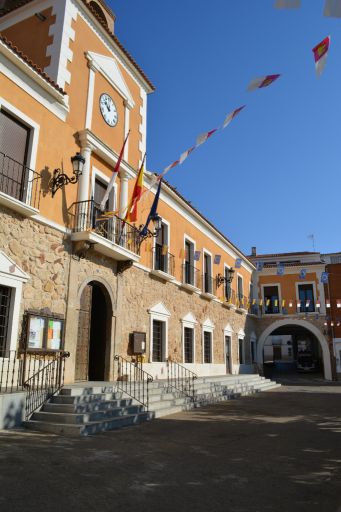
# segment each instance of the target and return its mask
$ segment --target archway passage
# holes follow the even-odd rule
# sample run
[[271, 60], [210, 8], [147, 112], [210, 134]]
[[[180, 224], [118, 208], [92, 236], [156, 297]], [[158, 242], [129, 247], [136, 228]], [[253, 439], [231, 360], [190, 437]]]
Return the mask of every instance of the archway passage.
[[331, 380], [331, 373], [330, 356], [328, 344], [321, 331], [313, 325], [305, 321], [298, 323], [291, 323], [287, 321], [278, 321], [264, 331], [259, 339], [258, 354], [258, 361], [263, 362], [264, 372], [265, 376], [278, 380], [293, 381], [311, 380], [324, 379]]
[[75, 381], [102, 381], [108, 379], [109, 367], [111, 328], [111, 302], [105, 287], [100, 283], [93, 281], [85, 286], [81, 294], [80, 303], [78, 331], [75, 373]]

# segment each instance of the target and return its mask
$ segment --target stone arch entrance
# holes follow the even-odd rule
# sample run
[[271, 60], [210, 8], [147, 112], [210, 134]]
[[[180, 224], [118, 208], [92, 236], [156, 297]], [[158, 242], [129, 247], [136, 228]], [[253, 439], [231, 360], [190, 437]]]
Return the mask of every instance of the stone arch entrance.
[[265, 343], [268, 337], [275, 331], [284, 326], [291, 326], [294, 328], [303, 328], [310, 332], [317, 340], [321, 348], [322, 354], [324, 378], [327, 380], [332, 380], [332, 374], [330, 353], [328, 344], [323, 334], [316, 326], [305, 320], [296, 321], [293, 319], [283, 319], [275, 322], [268, 326], [262, 333], [259, 338], [257, 346], [257, 360], [258, 364], [263, 364], [263, 352]]
[[111, 294], [103, 283], [98, 280], [93, 280], [83, 284], [80, 291], [79, 312], [75, 369], [75, 381], [103, 381], [109, 379], [110, 367], [111, 332], [112, 314], [112, 305]]

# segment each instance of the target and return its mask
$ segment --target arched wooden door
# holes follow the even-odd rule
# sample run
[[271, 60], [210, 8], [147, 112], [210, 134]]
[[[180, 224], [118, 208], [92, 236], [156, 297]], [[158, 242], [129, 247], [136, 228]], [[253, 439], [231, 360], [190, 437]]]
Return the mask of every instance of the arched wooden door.
[[90, 282], [84, 289], [81, 296], [80, 303], [77, 343], [75, 374], [75, 381], [97, 380], [98, 381], [105, 380], [107, 364], [107, 359], [110, 354], [110, 343], [111, 335], [109, 310], [111, 309], [108, 295], [102, 284], [95, 282]]

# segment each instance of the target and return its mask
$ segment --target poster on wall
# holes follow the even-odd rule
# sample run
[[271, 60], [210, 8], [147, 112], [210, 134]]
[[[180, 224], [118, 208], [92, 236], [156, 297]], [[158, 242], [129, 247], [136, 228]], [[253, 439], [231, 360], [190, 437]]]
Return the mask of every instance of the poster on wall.
[[52, 319], [49, 319], [48, 322], [47, 348], [53, 350], [60, 350], [61, 346], [62, 323], [61, 320]]
[[45, 319], [40, 317], [35, 316], [31, 316], [29, 319], [29, 327], [28, 332], [29, 330], [28, 341], [28, 348], [37, 349], [41, 349], [43, 346]]

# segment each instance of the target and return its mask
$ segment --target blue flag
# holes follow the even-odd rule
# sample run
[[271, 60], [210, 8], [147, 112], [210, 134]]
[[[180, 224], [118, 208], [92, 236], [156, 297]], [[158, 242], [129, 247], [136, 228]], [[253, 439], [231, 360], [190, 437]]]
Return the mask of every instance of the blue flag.
[[201, 252], [202, 251], [195, 251], [194, 256], [194, 261], [198, 261], [200, 260]]
[[241, 268], [242, 263], [242, 259], [241, 258], [237, 258], [235, 261], [235, 268]]
[[277, 266], [277, 275], [281, 275], [280, 276], [284, 275], [284, 267], [283, 263], [279, 263]]
[[321, 283], [323, 284], [327, 284], [328, 282], [328, 272], [322, 272], [321, 275]]
[[214, 264], [220, 264], [221, 259], [221, 255], [217, 254], [214, 256]]
[[305, 269], [301, 269], [299, 274], [299, 278], [301, 279], [305, 279], [306, 277], [307, 270]]
[[157, 214], [157, 210], [159, 199], [161, 188], [162, 179], [161, 179], [151, 208], [150, 212], [147, 218], [145, 226], [144, 226], [140, 232], [140, 235], [143, 237], [147, 236], [149, 223]]

